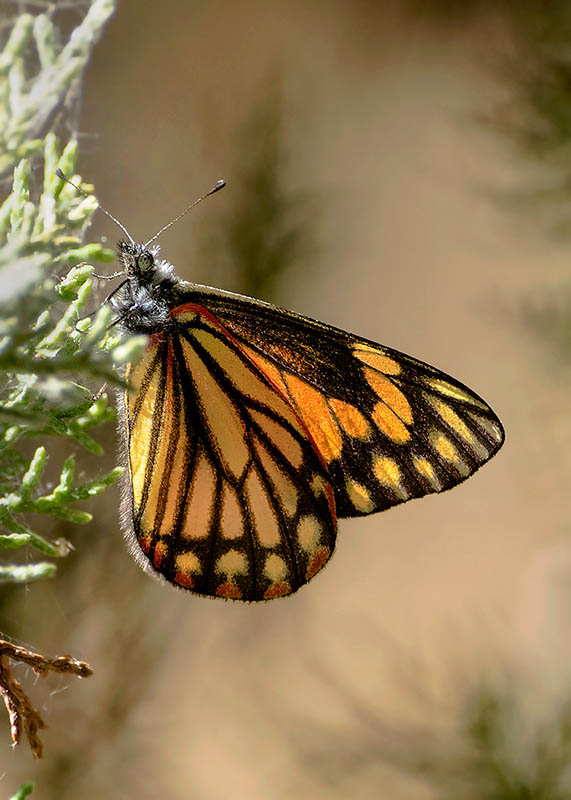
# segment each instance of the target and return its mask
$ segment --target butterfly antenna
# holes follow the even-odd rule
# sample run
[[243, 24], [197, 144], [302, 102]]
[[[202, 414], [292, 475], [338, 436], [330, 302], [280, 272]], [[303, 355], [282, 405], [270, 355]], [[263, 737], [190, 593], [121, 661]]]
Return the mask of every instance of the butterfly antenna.
[[[131, 244], [135, 244], [135, 241], [123, 224], [102, 206], [98, 200], [98, 208], [122, 230], [128, 238]], [[91, 197], [82, 188], [73, 182], [64, 174], [60, 168], [56, 168], [55, 173], [57, 177], [74, 187], [78, 192], [86, 197]]]
[[193, 202], [176, 217], [163, 227], [150, 239], [144, 244], [145, 249], [166, 230], [176, 223], [190, 211], [196, 205], [206, 199], [206, 198], [224, 188], [226, 184], [225, 180], [219, 180], [210, 190]]

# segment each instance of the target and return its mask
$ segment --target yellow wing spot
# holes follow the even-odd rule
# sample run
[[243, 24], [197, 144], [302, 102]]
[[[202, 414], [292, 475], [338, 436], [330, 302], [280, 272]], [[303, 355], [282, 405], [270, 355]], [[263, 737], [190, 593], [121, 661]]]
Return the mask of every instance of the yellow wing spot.
[[261, 412], [253, 409], [250, 412], [253, 420], [257, 423], [275, 446], [296, 469], [300, 467], [303, 461], [303, 452], [300, 445], [289, 432], [289, 431], [277, 422]]
[[364, 372], [366, 378], [369, 384], [378, 397], [404, 422], [410, 425], [413, 423], [413, 418], [411, 406], [404, 394], [391, 380], [380, 374], [370, 369], [365, 367]]
[[323, 395], [305, 382], [292, 375], [288, 374], [285, 378], [288, 388], [299, 413], [302, 418], [322, 457], [328, 462], [340, 457], [342, 448], [342, 439], [338, 427]]
[[353, 405], [335, 398], [331, 398], [329, 402], [338, 423], [348, 436], [364, 440], [368, 438], [370, 434], [370, 427], [368, 422], [358, 409]]
[[406, 492], [400, 484], [401, 478], [400, 470], [398, 464], [391, 458], [379, 456], [374, 459], [373, 466], [373, 471], [377, 479], [382, 485], [391, 489], [400, 497], [404, 499], [408, 496]]
[[374, 506], [367, 488], [361, 484], [353, 480], [346, 480], [345, 486], [348, 497], [353, 506], [359, 511], [367, 514], [373, 510]]
[[431, 404], [442, 418], [460, 437], [470, 444], [474, 444], [474, 438], [470, 430], [461, 418], [446, 403], [436, 398], [428, 397]]
[[472, 406], [487, 409], [486, 405], [471, 394], [453, 385], [442, 379], [436, 378], [431, 378], [426, 380], [426, 384], [431, 388], [451, 399], [456, 400], [460, 400], [468, 403]]
[[432, 442], [434, 447], [441, 457], [448, 461], [455, 464], [459, 461], [458, 453], [454, 445], [443, 433], [433, 431], [431, 435]]
[[274, 547], [280, 542], [281, 536], [277, 517], [270, 503], [270, 499], [257, 471], [253, 467], [249, 473], [244, 485], [245, 492], [248, 499], [248, 504], [254, 527], [254, 531], [258, 540], [263, 547]]
[[372, 414], [372, 418], [379, 430], [387, 436], [393, 441], [399, 444], [403, 444], [409, 441], [411, 437], [410, 431], [399, 418], [384, 402], [381, 401], [375, 405]]
[[470, 471], [469, 467], [461, 457], [453, 443], [443, 434], [434, 430], [431, 434], [431, 438], [433, 445], [440, 456], [453, 465], [463, 477], [468, 475]]
[[248, 568], [246, 557], [243, 553], [235, 549], [231, 549], [218, 558], [215, 569], [217, 573], [226, 575], [228, 577], [246, 573]]
[[469, 445], [472, 450], [479, 458], [484, 459], [488, 456], [488, 449], [470, 430], [461, 418], [457, 415], [453, 409], [443, 402], [434, 398], [430, 398], [430, 402], [446, 423]]
[[[152, 434], [153, 415], [157, 407], [159, 380], [159, 373], [155, 372], [148, 386], [135, 423], [130, 434], [129, 447], [131, 480], [135, 510], [140, 506], [145, 483], [145, 477]], [[133, 374], [140, 380], [144, 374], [143, 365], [137, 365], [142, 367], [140, 374], [138, 368], [133, 370]], [[132, 414], [133, 408], [133, 398], [129, 396], [129, 402]], [[148, 357], [145, 354], [144, 359], [146, 363]]]
[[353, 352], [356, 358], [371, 367], [385, 374], [392, 375], [397, 375], [401, 373], [401, 368], [400, 364], [391, 358], [383, 354], [377, 349], [363, 344], [355, 345]]
[[175, 562], [176, 570], [185, 574], [199, 574], [201, 571], [201, 564], [200, 560], [196, 554], [189, 551], [178, 555]]
[[267, 555], [264, 566], [264, 573], [268, 579], [274, 583], [283, 581], [286, 576], [288, 571], [284, 559], [274, 553]]
[[310, 553], [314, 552], [319, 542], [322, 530], [321, 524], [316, 517], [307, 515], [301, 518], [298, 525], [297, 531], [297, 535], [300, 546], [305, 552]]
[[435, 474], [433, 467], [427, 459], [417, 456], [413, 456], [413, 464], [417, 472], [423, 477], [430, 482], [433, 487], [438, 491], [440, 490], [442, 484], [441, 483]]
[[226, 539], [233, 539], [241, 537], [244, 532], [244, 521], [242, 511], [235, 491], [229, 484], [225, 483], [222, 494], [222, 509], [220, 523], [220, 529], [222, 537]]

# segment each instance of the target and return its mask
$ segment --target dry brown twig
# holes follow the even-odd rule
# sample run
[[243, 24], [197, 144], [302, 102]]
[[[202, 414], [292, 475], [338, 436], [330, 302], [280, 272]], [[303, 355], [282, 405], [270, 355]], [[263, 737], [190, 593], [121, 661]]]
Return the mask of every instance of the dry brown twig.
[[0, 639], [0, 690], [10, 718], [12, 740], [15, 745], [20, 742], [23, 729], [35, 759], [43, 756], [43, 746], [38, 734], [39, 731], [47, 727], [39, 712], [34, 708], [30, 700], [13, 674], [11, 661], [27, 664], [40, 676], [45, 676], [48, 672], [69, 673], [85, 678], [93, 674], [91, 667], [85, 662], [79, 661], [68, 655], [61, 656], [51, 659], [5, 640]]

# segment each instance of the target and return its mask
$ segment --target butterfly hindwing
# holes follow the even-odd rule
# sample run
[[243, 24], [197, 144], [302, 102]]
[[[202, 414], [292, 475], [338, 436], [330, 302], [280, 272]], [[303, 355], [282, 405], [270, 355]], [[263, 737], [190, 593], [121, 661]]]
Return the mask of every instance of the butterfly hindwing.
[[502, 425], [490, 407], [470, 389], [441, 371], [401, 353], [324, 324], [262, 302], [205, 287], [183, 292], [184, 299], [206, 307], [299, 415], [326, 466], [334, 491], [338, 517], [346, 517], [372, 513], [419, 496], [448, 489], [465, 480], [500, 448], [504, 437]]
[[130, 369], [129, 380], [136, 390], [125, 399], [130, 484], [126, 503], [134, 549], [140, 549], [151, 569], [171, 582], [201, 594], [248, 600], [268, 599], [295, 591], [321, 569], [333, 551], [336, 531], [335, 504], [326, 466], [299, 415], [227, 331], [204, 309], [185, 304], [173, 310], [174, 330], [153, 336], [142, 361]]

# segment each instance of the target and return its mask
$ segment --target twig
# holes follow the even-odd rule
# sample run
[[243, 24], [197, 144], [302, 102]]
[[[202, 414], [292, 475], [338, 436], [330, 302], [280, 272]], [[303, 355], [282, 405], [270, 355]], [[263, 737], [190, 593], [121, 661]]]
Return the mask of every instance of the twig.
[[35, 759], [43, 756], [43, 746], [38, 734], [39, 731], [47, 727], [39, 712], [34, 708], [30, 700], [14, 676], [10, 661], [28, 664], [38, 675], [44, 676], [50, 671], [61, 673], [70, 673], [85, 678], [93, 674], [91, 667], [86, 663], [67, 655], [49, 659], [42, 655], [0, 639], [0, 691], [10, 718], [12, 740], [15, 746], [20, 742], [23, 730]]

